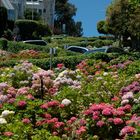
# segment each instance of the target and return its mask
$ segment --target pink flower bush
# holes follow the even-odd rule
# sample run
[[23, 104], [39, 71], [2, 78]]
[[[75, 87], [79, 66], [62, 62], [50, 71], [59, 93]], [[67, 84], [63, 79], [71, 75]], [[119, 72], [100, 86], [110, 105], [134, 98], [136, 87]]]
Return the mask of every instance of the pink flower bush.
[[86, 132], [86, 127], [85, 126], [81, 126], [77, 131], [76, 129], [76, 134], [79, 135], [81, 135]]
[[65, 66], [64, 65], [63, 63], [59, 63], [58, 65], [57, 63], [57, 68], [61, 69]]
[[59, 106], [60, 102], [59, 104], [59, 101], [54, 100], [52, 101], [51, 101], [47, 103], [48, 107], [54, 107]]
[[31, 122], [29, 118], [24, 118], [23, 120], [22, 118], [22, 122], [25, 124], [29, 124]]
[[105, 122], [101, 120], [102, 121], [99, 121], [95, 124], [99, 127], [101, 127], [105, 125]]
[[104, 110], [103, 108], [102, 114], [106, 116], [108, 116], [112, 115], [112, 109], [110, 108], [105, 108]]
[[48, 104], [46, 103], [44, 104], [43, 104], [39, 107], [42, 109], [48, 109]]
[[136, 129], [134, 127], [130, 126], [125, 126], [120, 132], [120, 136], [124, 136], [128, 134], [130, 135], [131, 133], [131, 135], [134, 134]]
[[15, 134], [9, 131], [6, 132], [4, 132], [3, 135], [9, 137], [13, 136]]
[[17, 105], [20, 109], [21, 109], [25, 108], [27, 104], [26, 101], [22, 100], [18, 102]]
[[29, 93], [29, 89], [31, 88], [28, 87], [22, 87], [17, 90], [17, 95], [27, 95]]
[[114, 118], [113, 121], [115, 125], [118, 125], [123, 124], [123, 120], [120, 118]]

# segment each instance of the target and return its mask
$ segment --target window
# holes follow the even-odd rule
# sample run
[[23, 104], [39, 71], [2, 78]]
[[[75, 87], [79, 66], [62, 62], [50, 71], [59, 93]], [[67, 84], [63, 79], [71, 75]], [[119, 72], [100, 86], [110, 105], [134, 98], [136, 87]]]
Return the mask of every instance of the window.
[[43, 9], [43, 12], [46, 13], [46, 9]]
[[70, 47], [72, 48], [68, 48], [68, 50], [81, 53], [86, 53], [84, 52], [88, 51], [82, 48], [80, 48], [76, 47], [78, 48], [74, 47]]
[[42, 15], [42, 9], [39, 9], [39, 14]]

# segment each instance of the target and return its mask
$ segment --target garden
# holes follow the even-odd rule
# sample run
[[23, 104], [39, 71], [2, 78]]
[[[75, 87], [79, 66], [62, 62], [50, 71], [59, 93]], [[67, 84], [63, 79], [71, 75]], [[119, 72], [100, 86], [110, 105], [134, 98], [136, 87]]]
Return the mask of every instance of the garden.
[[[10, 58], [7, 54], [9, 50], [1, 50], [2, 52], [0, 58], [4, 62], [1, 62], [0, 75], [0, 139], [9, 140], [9, 139], [16, 140], [18, 139], [23, 140], [62, 140], [104, 140], [127, 139], [134, 140], [140, 138], [140, 96], [140, 70], [139, 53], [133, 53], [124, 55], [112, 54], [97, 53], [89, 56], [85, 56], [72, 54], [66, 57], [54, 57], [52, 69], [49, 69], [49, 63], [45, 53], [42, 58], [33, 50], [23, 50], [19, 52], [18, 56]], [[31, 54], [39, 57], [34, 59], [29, 59]], [[46, 49], [45, 47], [36, 49]]]

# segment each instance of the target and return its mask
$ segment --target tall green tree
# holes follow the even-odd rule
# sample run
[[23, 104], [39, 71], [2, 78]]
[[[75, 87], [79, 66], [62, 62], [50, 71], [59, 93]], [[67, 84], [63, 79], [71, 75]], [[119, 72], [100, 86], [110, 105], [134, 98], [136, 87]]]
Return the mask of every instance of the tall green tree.
[[81, 22], [77, 22], [77, 23], [73, 20], [73, 16], [77, 15], [76, 14], [77, 8], [72, 4], [67, 1], [69, 0], [56, 0], [55, 9], [55, 30], [56, 28], [58, 32], [61, 33], [65, 33], [69, 35], [77, 36], [81, 36], [82, 34], [82, 24]]
[[108, 8], [106, 14], [106, 21], [107, 25], [110, 29], [109, 33], [110, 32], [120, 39], [121, 40], [122, 38], [126, 38], [130, 37], [133, 43], [133, 49], [140, 49], [139, 47], [140, 37], [140, 18], [140, 5], [139, 0], [114, 0]]
[[7, 22], [7, 17], [8, 19], [7, 15], [7, 11], [6, 8], [2, 7], [0, 7], [0, 37], [4, 32], [4, 31], [6, 28]]

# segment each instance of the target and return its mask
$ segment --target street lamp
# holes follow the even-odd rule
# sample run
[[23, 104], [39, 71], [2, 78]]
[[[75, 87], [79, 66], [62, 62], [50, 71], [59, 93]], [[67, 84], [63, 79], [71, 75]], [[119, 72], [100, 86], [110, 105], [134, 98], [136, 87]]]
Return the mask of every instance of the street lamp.
[[32, 0], [32, 21], [33, 19], [34, 15], [33, 11], [34, 13], [34, 1]]

